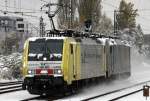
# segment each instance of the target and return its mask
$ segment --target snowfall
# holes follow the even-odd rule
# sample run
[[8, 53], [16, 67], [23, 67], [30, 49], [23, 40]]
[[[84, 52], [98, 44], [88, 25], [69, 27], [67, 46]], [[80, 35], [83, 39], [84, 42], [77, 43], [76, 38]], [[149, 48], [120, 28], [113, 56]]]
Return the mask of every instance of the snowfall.
[[[131, 53], [131, 77], [124, 79], [120, 78], [116, 80], [113, 80], [109, 82], [104, 81], [97, 84], [94, 84], [87, 87], [85, 87], [80, 91], [76, 94], [71, 95], [64, 97], [58, 100], [68, 101], [77, 101], [97, 95], [105, 93], [111, 91], [121, 88], [127, 87], [141, 82], [150, 80], [150, 59], [140, 54], [139, 54], [137, 50], [132, 50]], [[26, 91], [20, 90], [22, 91], [19, 91], [3, 94], [0, 95], [0, 101], [18, 101], [38, 96], [39, 95], [32, 95], [30, 94]], [[143, 93], [141, 90], [141, 92], [125, 97], [121, 99], [118, 100], [120, 101], [145, 101], [146, 99], [144, 96], [143, 98]], [[95, 99], [92, 101], [107, 101], [118, 96], [116, 95], [119, 93], [117, 93], [101, 98]], [[123, 91], [122, 94], [129, 92], [136, 89], [141, 88], [144, 86], [142, 85], [132, 88], [133, 89]], [[0, 82], [6, 82], [9, 80], [0, 80]], [[146, 100], [150, 100], [150, 98], [146, 98], [148, 99]], [[146, 83], [149, 84], [150, 84], [150, 83]]]

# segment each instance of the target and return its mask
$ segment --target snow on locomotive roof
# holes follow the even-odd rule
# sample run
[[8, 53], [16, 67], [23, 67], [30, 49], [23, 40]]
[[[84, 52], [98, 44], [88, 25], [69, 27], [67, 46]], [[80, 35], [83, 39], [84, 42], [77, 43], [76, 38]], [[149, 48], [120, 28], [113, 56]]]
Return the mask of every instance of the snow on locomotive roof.
[[122, 45], [130, 47], [131, 46], [130, 43], [124, 40], [116, 40], [117, 45]]
[[109, 45], [117, 45], [116, 40], [112, 39], [109, 40]]
[[98, 39], [101, 43], [103, 45], [107, 44], [106, 43], [107, 40], [109, 44], [110, 45], [116, 45], [117, 44], [115, 40], [116, 39], [104, 38], [98, 38]]
[[49, 39], [58, 40], [65, 39], [65, 37], [31, 37], [27, 40], [32, 41], [36, 41], [38, 39], [43, 39], [48, 40]]
[[98, 38], [96, 39], [100, 41], [102, 45], [106, 45], [105, 44], [107, 38]]
[[96, 39], [100, 41], [102, 45], [106, 45], [106, 41], [107, 41], [109, 45], [120, 45], [131, 46], [130, 43], [124, 40], [115, 39], [109, 38], [98, 38]]

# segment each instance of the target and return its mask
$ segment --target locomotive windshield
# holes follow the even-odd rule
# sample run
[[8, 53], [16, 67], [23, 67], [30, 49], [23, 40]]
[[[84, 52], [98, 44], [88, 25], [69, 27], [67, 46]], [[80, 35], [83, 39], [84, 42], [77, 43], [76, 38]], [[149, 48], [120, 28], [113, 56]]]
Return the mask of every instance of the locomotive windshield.
[[61, 61], [62, 59], [63, 44], [63, 40], [49, 39], [45, 40], [47, 39], [38, 39], [35, 41], [30, 41], [29, 44], [29, 51], [28, 60], [31, 61], [43, 61], [43, 58], [45, 57], [48, 58], [44, 61]]
[[52, 54], [62, 54], [63, 46], [63, 40], [47, 40], [46, 43], [46, 49], [47, 53]]
[[30, 42], [29, 47], [29, 53], [37, 54], [42, 53], [46, 52], [45, 51], [45, 43], [43, 42]]

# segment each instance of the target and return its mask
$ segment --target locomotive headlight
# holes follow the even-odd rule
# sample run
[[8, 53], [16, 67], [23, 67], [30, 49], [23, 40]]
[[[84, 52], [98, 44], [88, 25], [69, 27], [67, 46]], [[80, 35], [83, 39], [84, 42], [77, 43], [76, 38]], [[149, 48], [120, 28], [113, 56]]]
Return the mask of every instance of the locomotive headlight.
[[58, 74], [61, 74], [63, 72], [61, 70], [57, 70]]
[[45, 57], [42, 59], [45, 61], [48, 59]]
[[28, 70], [28, 74], [31, 74], [32, 72], [32, 70]]
[[28, 74], [34, 74], [34, 70], [28, 70]]
[[60, 69], [55, 69], [55, 74], [62, 74], [62, 70]]

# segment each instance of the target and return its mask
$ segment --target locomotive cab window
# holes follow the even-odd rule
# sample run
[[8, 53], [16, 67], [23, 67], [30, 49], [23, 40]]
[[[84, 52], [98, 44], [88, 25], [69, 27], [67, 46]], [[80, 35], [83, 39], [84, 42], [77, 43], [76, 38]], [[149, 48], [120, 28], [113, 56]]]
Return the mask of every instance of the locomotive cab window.
[[47, 40], [46, 41], [46, 55], [49, 57], [50, 61], [61, 61], [62, 60], [63, 48], [63, 40], [49, 39]]
[[48, 39], [46, 42], [46, 53], [52, 54], [57, 53], [58, 54], [62, 54], [63, 48], [63, 40], [62, 40]]
[[46, 57], [46, 61], [61, 61], [62, 59], [63, 44], [63, 40], [47, 39], [48, 40], [42, 39], [38, 39], [34, 41], [30, 41], [29, 44], [29, 60], [32, 61], [40, 61], [44, 59], [44, 57]]
[[43, 39], [39, 39], [35, 41], [30, 41], [29, 44], [29, 53], [36, 54], [40, 53], [44, 53], [45, 51], [45, 40]]

